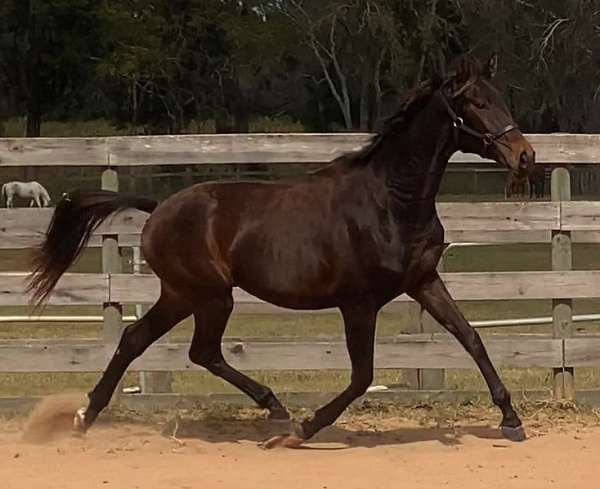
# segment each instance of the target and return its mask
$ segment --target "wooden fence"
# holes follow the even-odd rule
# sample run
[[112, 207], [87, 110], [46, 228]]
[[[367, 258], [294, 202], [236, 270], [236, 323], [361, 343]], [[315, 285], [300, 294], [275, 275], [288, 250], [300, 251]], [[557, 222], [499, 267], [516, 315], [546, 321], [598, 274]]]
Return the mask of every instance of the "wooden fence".
[[[552, 271], [441, 273], [456, 300], [552, 299], [554, 324], [550, 335], [486, 335], [484, 341], [495, 364], [500, 367], [540, 367], [554, 369], [554, 396], [571, 399], [575, 394], [573, 368], [600, 365], [600, 336], [575, 336], [572, 324], [572, 300], [600, 297], [600, 271], [572, 271], [572, 243], [600, 243], [600, 202], [570, 202], [570, 180], [565, 164], [600, 163], [600, 135], [530, 135], [540, 161], [556, 165], [552, 175], [552, 202], [439, 203], [438, 209], [446, 231], [446, 242], [497, 243], [552, 243]], [[272, 135], [166, 136], [120, 138], [12, 139], [0, 140], [0, 166], [92, 165], [105, 167], [101, 182], [104, 189], [118, 190], [118, 169], [119, 165], [262, 162], [325, 162], [342, 152], [359, 148], [367, 139], [367, 135], [336, 135]], [[139, 245], [139, 233], [148, 214], [132, 210], [115, 216], [100, 227], [88, 246], [102, 247], [102, 273], [66, 273], [49, 302], [54, 305], [103, 305], [104, 326], [101, 340], [0, 340], [0, 372], [81, 372], [102, 370], [113, 352], [122, 328], [122, 305], [152, 303], [158, 296], [158, 280], [152, 275], [122, 274], [119, 248]], [[474, 363], [454, 338], [442, 332], [432, 319], [412, 305], [411, 333], [377, 339], [375, 368], [406, 368], [412, 388], [429, 392], [444, 389], [444, 368], [474, 368]], [[242, 370], [276, 370], [348, 368], [349, 363], [343, 338], [277, 338], [228, 338], [224, 344], [225, 357]], [[52, 209], [0, 209], [0, 249], [27, 249], [43, 237]], [[132, 370], [148, 372], [185, 371], [198, 368], [187, 357], [188, 343], [157, 342], [132, 365]], [[23, 291], [23, 273], [0, 273], [0, 307], [28, 305]], [[236, 312], [270, 313], [295, 313], [265, 303], [243, 291], [235, 289]], [[390, 312], [411, 302], [403, 295], [384, 308]], [[457, 155], [453, 162], [482, 161], [469, 155]]]

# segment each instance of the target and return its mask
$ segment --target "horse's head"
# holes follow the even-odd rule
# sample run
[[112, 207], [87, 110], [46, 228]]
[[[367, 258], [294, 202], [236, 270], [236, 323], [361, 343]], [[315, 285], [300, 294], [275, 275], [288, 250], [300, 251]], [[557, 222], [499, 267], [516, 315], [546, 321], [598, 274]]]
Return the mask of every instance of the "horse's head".
[[459, 150], [493, 159], [509, 168], [514, 173], [527, 174], [532, 170], [535, 160], [535, 152], [516, 124], [500, 93], [491, 82], [497, 72], [498, 56], [494, 54], [483, 67], [478, 61], [463, 56], [456, 60], [454, 68], [446, 78], [441, 88], [445, 105], [454, 125], [456, 141]]

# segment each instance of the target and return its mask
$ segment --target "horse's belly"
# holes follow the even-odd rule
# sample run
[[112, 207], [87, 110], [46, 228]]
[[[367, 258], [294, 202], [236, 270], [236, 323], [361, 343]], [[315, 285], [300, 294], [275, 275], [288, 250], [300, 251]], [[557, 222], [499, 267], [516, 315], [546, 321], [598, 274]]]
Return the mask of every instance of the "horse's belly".
[[276, 306], [290, 309], [305, 310], [316, 310], [337, 307], [339, 304], [335, 297], [324, 294], [302, 294], [297, 291], [290, 293], [284, 291], [263, 289], [257, 288], [254, 284], [245, 287], [243, 283], [238, 286], [253, 296]]

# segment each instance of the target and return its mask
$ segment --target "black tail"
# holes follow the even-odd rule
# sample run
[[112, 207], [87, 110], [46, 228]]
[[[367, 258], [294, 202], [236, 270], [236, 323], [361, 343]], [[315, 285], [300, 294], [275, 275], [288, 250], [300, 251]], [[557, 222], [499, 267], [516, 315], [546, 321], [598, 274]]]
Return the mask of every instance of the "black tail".
[[155, 200], [108, 191], [77, 191], [70, 194], [65, 194], [55, 209], [44, 240], [32, 254], [31, 260], [33, 270], [29, 277], [26, 292], [32, 292], [32, 301], [37, 306], [44, 302], [50, 294], [60, 278], [80, 254], [95, 229], [107, 218], [112, 214], [132, 207], [152, 214], [158, 203]]

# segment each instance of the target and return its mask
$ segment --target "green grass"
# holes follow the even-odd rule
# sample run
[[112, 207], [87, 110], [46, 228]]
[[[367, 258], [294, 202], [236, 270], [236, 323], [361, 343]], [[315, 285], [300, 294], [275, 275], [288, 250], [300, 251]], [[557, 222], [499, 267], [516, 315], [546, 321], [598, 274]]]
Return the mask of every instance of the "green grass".
[[[539, 243], [452, 249], [447, 255], [444, 266], [446, 271], [470, 271], [549, 270], [551, 261], [550, 246]], [[255, 336], [271, 337], [283, 336], [340, 336], [343, 332], [340, 315], [336, 314], [233, 314], [225, 335], [234, 337]], [[0, 374], [0, 395], [41, 395], [71, 389], [90, 390], [99, 377], [98, 373], [73, 374], [69, 373], [47, 374]], [[281, 372], [263, 371], [249, 373], [257, 380], [270, 386], [276, 391], [339, 391], [349, 382], [349, 371], [316, 371], [306, 370]], [[473, 301], [460, 303], [461, 309], [469, 320], [516, 318], [534, 316], [552, 316], [552, 301], [534, 300], [515, 301]], [[83, 324], [30, 323], [22, 324], [0, 323], [0, 339], [21, 338], [92, 338], [101, 335], [101, 325], [97, 323]], [[183, 393], [236, 392], [233, 388], [205, 371], [192, 372], [174, 372], [173, 377], [174, 391]], [[552, 377], [550, 369], [500, 369], [501, 375], [510, 389], [552, 389]], [[481, 376], [477, 370], [451, 370], [446, 371], [448, 389], [487, 389]], [[600, 255], [598, 245], [574, 245], [574, 268], [584, 270], [600, 269]], [[397, 334], [407, 329], [407, 314], [387, 314], [381, 313], [378, 324], [378, 336]], [[27, 271], [27, 253], [2, 251], [0, 255], [0, 270]], [[600, 388], [600, 368], [576, 369], [577, 388]], [[86, 251], [73, 270], [79, 272], [96, 272], [100, 270], [100, 250], [92, 249]], [[483, 329], [483, 336], [490, 333], [551, 333], [551, 325]], [[101, 314], [100, 307], [48, 307], [43, 311], [47, 314]], [[379, 370], [374, 383], [403, 386], [404, 382], [401, 370]], [[574, 314], [600, 312], [600, 300], [578, 300], [574, 302]], [[179, 324], [171, 333], [173, 338], [183, 339], [191, 337], [193, 326], [189, 319]], [[600, 330], [600, 322], [576, 323], [579, 332], [596, 332]], [[27, 308], [0, 308], [0, 314], [27, 314]], [[138, 384], [137, 374], [129, 373], [126, 377], [126, 385]], [[129, 269], [128, 256], [124, 256], [124, 271]], [[130, 307], [124, 312], [131, 315], [134, 309]]]

